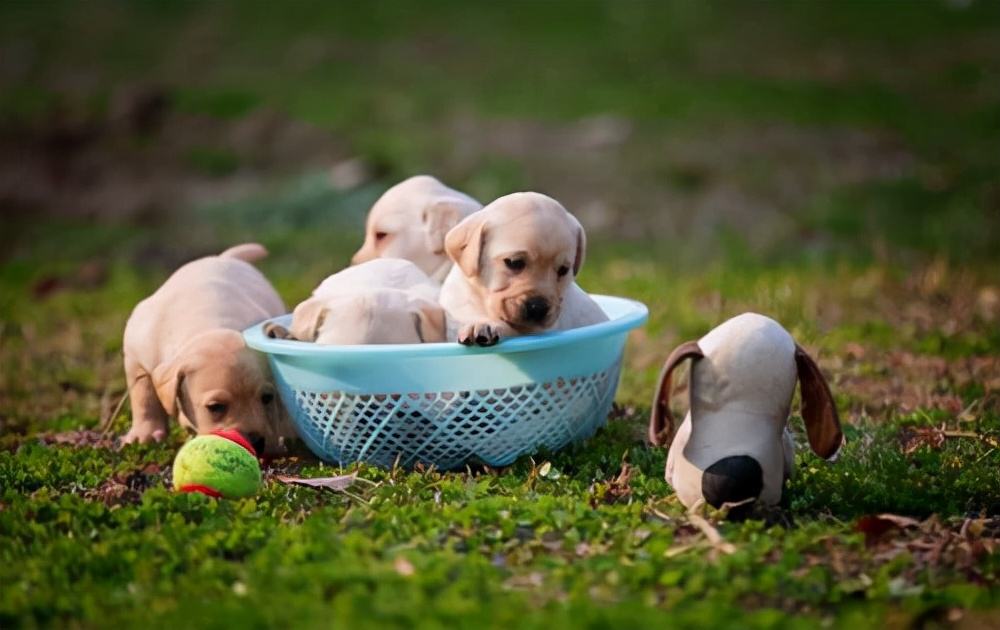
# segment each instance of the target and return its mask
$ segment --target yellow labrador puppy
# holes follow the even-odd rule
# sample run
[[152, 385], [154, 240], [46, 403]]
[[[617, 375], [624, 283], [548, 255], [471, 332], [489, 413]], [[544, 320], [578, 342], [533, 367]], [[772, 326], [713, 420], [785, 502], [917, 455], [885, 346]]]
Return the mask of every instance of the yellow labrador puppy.
[[456, 263], [441, 287], [440, 302], [448, 314], [449, 336], [466, 345], [490, 346], [506, 337], [551, 330], [565, 330], [608, 320], [603, 311], [575, 282], [585, 257], [586, 239], [582, 226], [558, 201], [539, 193], [523, 192], [504, 196], [466, 218], [448, 233], [445, 244], [448, 255]]
[[466, 216], [482, 208], [481, 204], [470, 196], [447, 187], [432, 176], [421, 175], [412, 177], [390, 188], [373, 205], [367, 218], [365, 243], [352, 259], [354, 265], [380, 258], [399, 258], [411, 261], [425, 273], [440, 284], [453, 265], [445, 252], [444, 241], [446, 233]]
[[290, 330], [276, 324], [269, 324], [264, 328], [267, 336], [305, 341], [328, 345], [343, 345], [440, 342], [445, 340], [445, 314], [437, 302], [439, 286], [414, 264], [403, 259], [381, 258], [342, 270], [323, 281], [309, 298], [295, 308]]
[[130, 394], [133, 420], [130, 431], [123, 437], [122, 443], [159, 441], [166, 435], [168, 418], [176, 415], [183, 426], [200, 434], [220, 428], [235, 428], [246, 434], [258, 453], [282, 453], [284, 438], [295, 435], [275, 395], [271, 374], [264, 358], [246, 346], [240, 330], [286, 311], [283, 303], [268, 281], [251, 263], [266, 256], [266, 250], [259, 244], [243, 244], [229, 249], [219, 255], [202, 258], [182, 266], [155, 293], [135, 306], [124, 331], [124, 366]]

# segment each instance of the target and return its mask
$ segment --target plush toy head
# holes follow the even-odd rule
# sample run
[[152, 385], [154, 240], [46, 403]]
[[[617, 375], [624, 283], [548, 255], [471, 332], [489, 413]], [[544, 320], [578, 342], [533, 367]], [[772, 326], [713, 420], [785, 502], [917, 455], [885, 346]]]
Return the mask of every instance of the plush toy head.
[[702, 500], [716, 507], [756, 499], [771, 505], [779, 503], [785, 479], [791, 476], [794, 462], [793, 443], [786, 426], [797, 379], [801, 385], [803, 417], [812, 451], [826, 459], [834, 457], [844, 441], [837, 413], [828, 385], [813, 360], [776, 321], [760, 315], [748, 312], [725, 322], [697, 341], [685, 342], [672, 352], [661, 373], [649, 425], [649, 439], [655, 445], [667, 444], [675, 428], [669, 405], [673, 370], [686, 359], [691, 359], [690, 410], [671, 445], [665, 477], [688, 508]]

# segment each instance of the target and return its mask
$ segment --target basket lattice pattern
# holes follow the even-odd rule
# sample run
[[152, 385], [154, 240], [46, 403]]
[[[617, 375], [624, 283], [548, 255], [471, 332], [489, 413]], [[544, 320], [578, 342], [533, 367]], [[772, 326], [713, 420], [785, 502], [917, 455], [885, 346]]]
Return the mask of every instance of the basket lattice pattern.
[[607, 369], [587, 376], [487, 390], [399, 394], [350, 394], [338, 392], [281, 391], [293, 412], [299, 433], [323, 459], [341, 464], [363, 461], [387, 467], [398, 461], [403, 467], [410, 468], [419, 463], [449, 470], [477, 462], [497, 466], [510, 464], [519, 456], [544, 447], [554, 450], [591, 435], [605, 422], [615, 394], [620, 368], [620, 359]]

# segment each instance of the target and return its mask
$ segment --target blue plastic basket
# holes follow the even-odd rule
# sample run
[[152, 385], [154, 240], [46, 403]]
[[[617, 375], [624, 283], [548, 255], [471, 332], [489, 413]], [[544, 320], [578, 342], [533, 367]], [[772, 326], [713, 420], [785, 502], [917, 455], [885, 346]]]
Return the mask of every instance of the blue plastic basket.
[[[292, 416], [298, 433], [313, 452], [322, 459], [339, 464], [364, 461], [387, 467], [398, 461], [404, 468], [420, 463], [450, 470], [476, 461], [500, 467], [543, 446], [553, 450], [592, 435], [605, 422], [617, 389], [622, 355], [628, 332], [646, 322], [648, 311], [642, 303], [617, 297], [593, 296], [611, 320], [579, 329], [506, 339], [492, 348], [472, 348], [453, 343], [401, 345], [327, 346], [265, 337], [262, 323], [243, 332], [249, 346], [267, 354], [282, 400]], [[272, 320], [289, 326], [290, 314]]]

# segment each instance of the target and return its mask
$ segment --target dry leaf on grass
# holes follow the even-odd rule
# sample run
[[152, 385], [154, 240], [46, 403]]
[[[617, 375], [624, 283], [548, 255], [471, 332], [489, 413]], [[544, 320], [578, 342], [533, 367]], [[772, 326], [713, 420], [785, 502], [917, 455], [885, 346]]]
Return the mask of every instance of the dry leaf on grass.
[[864, 534], [865, 536], [866, 545], [871, 546], [875, 543], [886, 533], [895, 529], [903, 529], [911, 527], [917, 527], [921, 524], [918, 520], [908, 517], [890, 514], [885, 514], [862, 516], [855, 524], [855, 530]]
[[997, 440], [992, 436], [969, 431], [948, 430], [943, 423], [940, 427], [920, 427], [915, 429], [907, 428], [902, 429], [900, 437], [904, 454], [911, 454], [925, 446], [932, 449], [939, 449], [943, 446], [947, 439], [964, 438], [978, 439], [994, 447], [998, 446]]
[[312, 478], [306, 478], [282, 475], [276, 475], [275, 478], [282, 483], [290, 485], [297, 485], [318, 488], [324, 488], [339, 492], [345, 491], [353, 485], [358, 480], [356, 472], [352, 474], [332, 477]]

